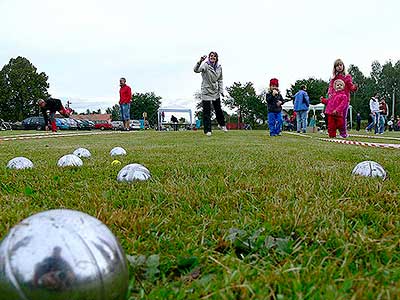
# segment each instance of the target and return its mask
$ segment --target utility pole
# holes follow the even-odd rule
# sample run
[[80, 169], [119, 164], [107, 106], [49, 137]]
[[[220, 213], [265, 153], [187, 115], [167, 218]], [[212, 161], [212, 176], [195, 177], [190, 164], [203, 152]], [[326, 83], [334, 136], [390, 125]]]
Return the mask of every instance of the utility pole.
[[392, 104], [392, 117], [394, 120], [395, 114], [395, 97], [396, 85], [396, 81], [393, 86]]

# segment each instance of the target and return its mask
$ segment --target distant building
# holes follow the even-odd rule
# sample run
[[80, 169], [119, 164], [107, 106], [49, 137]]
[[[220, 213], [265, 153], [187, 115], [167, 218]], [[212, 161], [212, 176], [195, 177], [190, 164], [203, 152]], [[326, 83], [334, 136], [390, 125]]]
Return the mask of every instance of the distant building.
[[93, 123], [98, 123], [111, 122], [111, 114], [90, 114], [86, 115], [71, 115], [71, 118], [79, 120], [89, 120], [95, 122]]

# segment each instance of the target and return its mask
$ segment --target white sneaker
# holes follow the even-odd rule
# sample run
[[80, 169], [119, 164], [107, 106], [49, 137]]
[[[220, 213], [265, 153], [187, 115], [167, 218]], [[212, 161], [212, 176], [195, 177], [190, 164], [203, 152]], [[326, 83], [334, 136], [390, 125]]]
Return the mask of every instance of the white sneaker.
[[210, 132], [208, 132], [207, 131], [206, 136], [210, 136], [209, 137], [213, 134]]
[[222, 126], [218, 125], [218, 128], [224, 132], [228, 132], [228, 128], [227, 130], [226, 126]]

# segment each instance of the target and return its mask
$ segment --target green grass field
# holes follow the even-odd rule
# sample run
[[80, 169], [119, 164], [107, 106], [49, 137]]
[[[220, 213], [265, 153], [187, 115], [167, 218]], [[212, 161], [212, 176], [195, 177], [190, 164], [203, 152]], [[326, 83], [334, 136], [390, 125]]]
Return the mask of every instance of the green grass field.
[[[64, 208], [76, 209], [97, 217], [107, 225], [118, 237], [127, 255], [131, 256], [129, 299], [395, 299], [400, 297], [400, 205], [400, 151], [336, 144], [288, 135], [272, 138], [264, 131], [231, 131], [226, 134], [216, 131], [210, 139], [199, 132], [148, 132], [16, 141], [0, 141], [0, 238], [4, 237], [11, 227], [34, 213], [49, 209]], [[110, 148], [122, 145], [129, 154], [121, 159], [123, 164], [142, 163], [153, 173], [151, 181], [128, 184], [117, 183], [116, 177], [120, 167], [111, 166]], [[87, 147], [92, 153], [92, 158], [84, 161], [84, 166], [78, 169], [61, 169], [56, 166], [57, 159], [78, 147]], [[355, 165], [364, 160], [378, 161], [390, 175], [386, 182], [376, 178], [354, 177], [351, 172]], [[17, 156], [26, 156], [34, 162], [35, 169], [23, 171], [6, 170], [8, 160]], [[369, 140], [375, 142], [400, 143], [395, 141]]]

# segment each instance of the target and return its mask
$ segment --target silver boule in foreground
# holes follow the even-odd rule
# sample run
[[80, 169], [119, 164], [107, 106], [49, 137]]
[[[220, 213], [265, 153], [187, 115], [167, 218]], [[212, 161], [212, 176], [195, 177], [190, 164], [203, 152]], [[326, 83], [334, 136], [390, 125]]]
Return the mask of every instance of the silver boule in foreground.
[[369, 177], [379, 177], [385, 180], [387, 176], [386, 172], [383, 167], [379, 164], [373, 161], [364, 161], [360, 163], [353, 169], [352, 174], [355, 175], [359, 175]]
[[113, 148], [110, 152], [110, 155], [113, 156], [125, 155], [128, 153], [121, 147], [117, 147]]
[[62, 167], [79, 167], [83, 165], [83, 161], [77, 156], [73, 154], [69, 154], [62, 157], [58, 160], [57, 166]]
[[151, 177], [150, 171], [145, 167], [143, 165], [137, 164], [129, 164], [120, 170], [117, 176], [117, 181], [121, 182], [144, 181], [150, 179]]
[[121, 300], [125, 299], [128, 286], [128, 271], [124, 253], [116, 238], [106, 226], [97, 219], [81, 212], [63, 209], [58, 209], [36, 214], [24, 220], [12, 228], [0, 245], [0, 298], [10, 300]]
[[80, 148], [76, 149], [73, 153], [75, 155], [81, 158], [87, 158], [91, 157], [91, 154], [89, 150], [85, 148]]
[[28, 169], [33, 168], [33, 162], [28, 159], [24, 157], [17, 157], [12, 159], [8, 162], [7, 167], [9, 169], [15, 169], [19, 170], [24, 169]]

